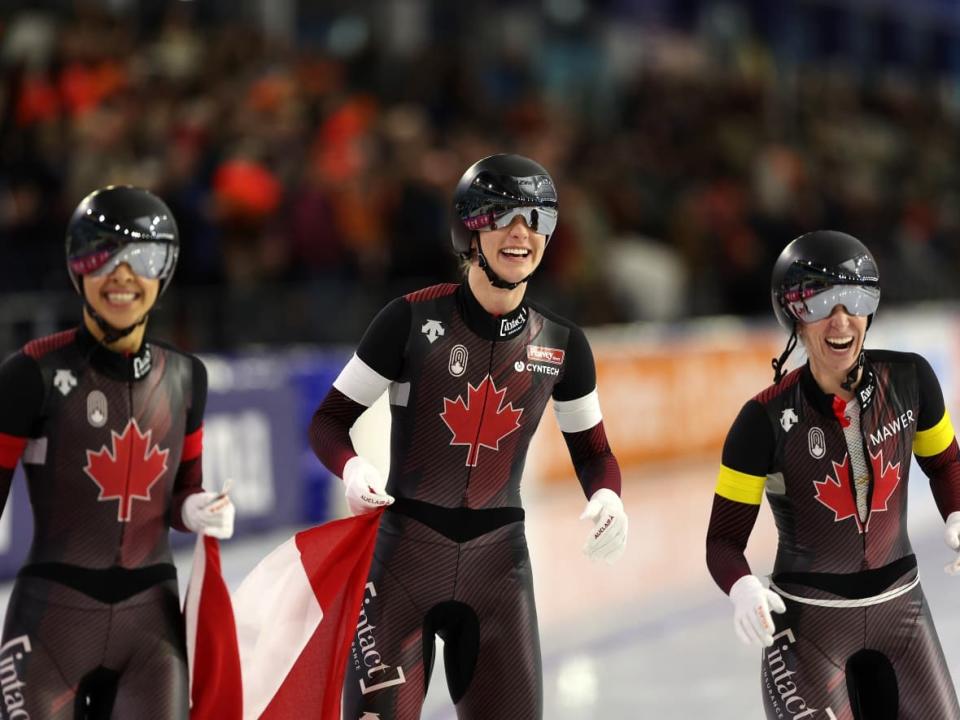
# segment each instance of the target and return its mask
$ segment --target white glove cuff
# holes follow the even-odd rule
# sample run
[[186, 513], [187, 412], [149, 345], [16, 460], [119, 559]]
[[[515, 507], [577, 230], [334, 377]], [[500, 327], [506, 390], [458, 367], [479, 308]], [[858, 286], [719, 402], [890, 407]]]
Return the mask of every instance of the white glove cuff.
[[761, 592], [765, 589], [759, 579], [755, 576], [751, 574], [747, 574], [738, 579], [731, 587], [729, 593], [730, 599], [735, 602], [740, 598], [749, 595], [755, 595]]
[[604, 505], [611, 506], [622, 511], [623, 509], [623, 504], [621, 499], [614, 491], [607, 488], [601, 488], [593, 493], [589, 500], [591, 502], [598, 502]]

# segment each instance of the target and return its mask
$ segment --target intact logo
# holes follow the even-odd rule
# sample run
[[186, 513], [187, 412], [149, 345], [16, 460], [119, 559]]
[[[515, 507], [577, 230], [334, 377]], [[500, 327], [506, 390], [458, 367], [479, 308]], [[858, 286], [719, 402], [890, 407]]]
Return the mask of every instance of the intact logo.
[[499, 333], [500, 337], [506, 337], [517, 333], [525, 325], [527, 318], [527, 308], [521, 307], [516, 316], [509, 319], [505, 318], [501, 320]]
[[152, 430], [142, 433], [135, 419], [130, 419], [121, 434], [111, 431], [112, 451], [104, 446], [97, 452], [86, 450], [87, 463], [83, 470], [99, 488], [98, 501], [119, 500], [117, 521], [126, 522], [131, 519], [133, 499], [151, 500], [151, 489], [167, 470], [168, 449], [161, 449], [156, 445], [151, 445]]
[[12, 719], [30, 720], [30, 715], [24, 707], [26, 703], [26, 691], [27, 683], [19, 677], [20, 666], [25, 662], [25, 657], [32, 652], [32, 645], [28, 635], [20, 635], [9, 640], [0, 647], [0, 686], [3, 696], [3, 703], [7, 713], [6, 717]]
[[428, 340], [432, 344], [440, 337], [446, 333], [441, 321], [428, 319], [421, 328], [421, 332]]
[[[806, 690], [801, 678], [797, 677], [796, 663], [791, 660], [792, 646], [796, 641], [792, 628], [787, 628], [773, 636], [773, 646], [764, 650], [764, 662], [762, 670], [762, 677], [764, 688], [777, 717], [786, 720], [796, 720], [819, 717], [820, 710], [810, 706], [800, 693]], [[823, 710], [826, 720], [839, 720], [832, 709], [828, 707]]]
[[359, 680], [361, 694], [366, 695], [407, 682], [402, 665], [393, 666], [384, 662], [373, 632], [377, 627], [371, 623], [367, 610], [372, 599], [377, 597], [377, 592], [373, 581], [365, 584], [365, 592], [357, 626], [356, 639], [353, 648], [353, 661], [355, 670], [364, 672], [366, 677]]
[[868, 530], [869, 522], [875, 512], [882, 512], [888, 510], [888, 503], [900, 482], [900, 463], [893, 465], [888, 463], [883, 467], [883, 453], [881, 449], [876, 455], [869, 453], [873, 474], [873, 484], [870, 508], [866, 523], [861, 522], [857, 508], [852, 482], [849, 456], [845, 454], [842, 463], [833, 462], [833, 476], [829, 475], [822, 481], [814, 481], [816, 499], [834, 513], [834, 521], [839, 522], [852, 517], [860, 534]]
[[444, 411], [439, 415], [453, 434], [450, 445], [464, 445], [469, 446], [465, 465], [477, 467], [480, 448], [484, 447], [498, 452], [500, 440], [516, 430], [520, 425], [519, 421], [524, 408], [514, 409], [511, 401], [504, 407], [503, 402], [507, 389], [498, 390], [489, 374], [476, 388], [468, 382], [467, 396], [466, 401], [460, 395], [454, 401], [444, 397]]
[[133, 360], [133, 373], [135, 379], [139, 379], [145, 376], [149, 372], [152, 367], [152, 354], [150, 346], [146, 345], [142, 356], [134, 357]]
[[799, 420], [793, 408], [788, 408], [782, 411], [780, 419], [780, 423], [783, 429], [788, 432]]
[[70, 392], [77, 384], [77, 379], [71, 370], [67, 369], [57, 369], [53, 379], [54, 386], [60, 391], [63, 396], [67, 396]]

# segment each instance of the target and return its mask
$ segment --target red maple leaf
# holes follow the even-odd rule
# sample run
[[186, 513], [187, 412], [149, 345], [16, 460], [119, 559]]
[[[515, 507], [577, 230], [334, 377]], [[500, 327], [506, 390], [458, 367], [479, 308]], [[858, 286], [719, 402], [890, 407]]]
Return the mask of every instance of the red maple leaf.
[[460, 395], [455, 401], [444, 398], [444, 411], [439, 415], [454, 435], [450, 445], [468, 445], [469, 449], [466, 465], [477, 466], [480, 446], [498, 451], [500, 440], [518, 428], [523, 409], [514, 409], [511, 402], [502, 408], [506, 388], [499, 390], [488, 374], [476, 388], [468, 382], [468, 391], [466, 403]]
[[832, 462], [835, 477], [828, 474], [823, 481], [814, 481], [816, 499], [834, 512], [836, 521], [838, 522], [852, 516], [857, 523], [858, 531], [862, 532], [860, 521], [851, 484], [851, 472], [849, 456], [845, 455], [841, 464]]
[[871, 503], [871, 512], [887, 510], [887, 505], [889, 500], [899, 483], [900, 477], [900, 462], [893, 466], [889, 463], [883, 469], [883, 450], [879, 449], [877, 455], [870, 454], [871, 463], [873, 471], [873, 493]]
[[131, 418], [121, 434], [111, 431], [112, 441], [112, 452], [105, 446], [99, 451], [86, 450], [87, 462], [84, 471], [100, 489], [98, 501], [119, 500], [118, 522], [130, 521], [133, 499], [149, 500], [151, 487], [157, 482], [167, 469], [168, 449], [162, 450], [157, 445], [151, 446], [152, 429], [142, 434], [135, 420]]

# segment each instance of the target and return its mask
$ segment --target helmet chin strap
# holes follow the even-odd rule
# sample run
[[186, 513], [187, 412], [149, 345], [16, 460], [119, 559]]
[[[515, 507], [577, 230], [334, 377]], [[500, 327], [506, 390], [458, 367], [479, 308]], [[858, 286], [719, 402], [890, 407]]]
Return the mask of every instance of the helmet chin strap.
[[105, 345], [110, 345], [132, 333], [135, 329], [146, 322], [148, 313], [143, 315], [140, 320], [125, 328], [119, 329], [111, 325], [101, 316], [96, 311], [88, 301], [84, 298], [84, 307], [104, 335], [101, 343]]
[[484, 272], [490, 283], [495, 287], [503, 289], [511, 290], [528, 281], [534, 273], [532, 272], [517, 282], [510, 283], [502, 278], [494, 272], [485, 256], [478, 236], [476, 241], [479, 266]]
[[841, 384], [841, 388], [849, 392], [852, 392], [853, 384], [856, 383], [860, 376], [861, 371], [864, 366], [865, 358], [862, 345], [857, 359], [848, 372], [846, 378]]

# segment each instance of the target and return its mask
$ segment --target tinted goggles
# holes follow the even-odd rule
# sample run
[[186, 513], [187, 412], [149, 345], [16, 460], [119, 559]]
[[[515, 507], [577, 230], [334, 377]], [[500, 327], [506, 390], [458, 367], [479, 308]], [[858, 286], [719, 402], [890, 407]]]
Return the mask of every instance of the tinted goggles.
[[499, 206], [486, 208], [463, 220], [465, 226], [471, 231], [486, 231], [507, 228], [517, 216], [523, 217], [528, 227], [536, 233], [551, 236], [556, 228], [558, 216], [558, 210], [554, 207], [532, 206], [521, 206], [505, 207]]
[[178, 248], [171, 243], [141, 242], [106, 248], [102, 247], [91, 253], [71, 260], [70, 265], [75, 274], [99, 277], [110, 275], [121, 263], [127, 263], [136, 275], [149, 279], [164, 279], [170, 275], [176, 262]]
[[784, 293], [784, 304], [789, 313], [801, 322], [810, 323], [824, 319], [830, 316], [835, 307], [842, 305], [850, 315], [861, 316], [869, 316], [876, 312], [880, 297], [880, 289], [874, 286], [856, 285], [817, 285], [797, 288]]

